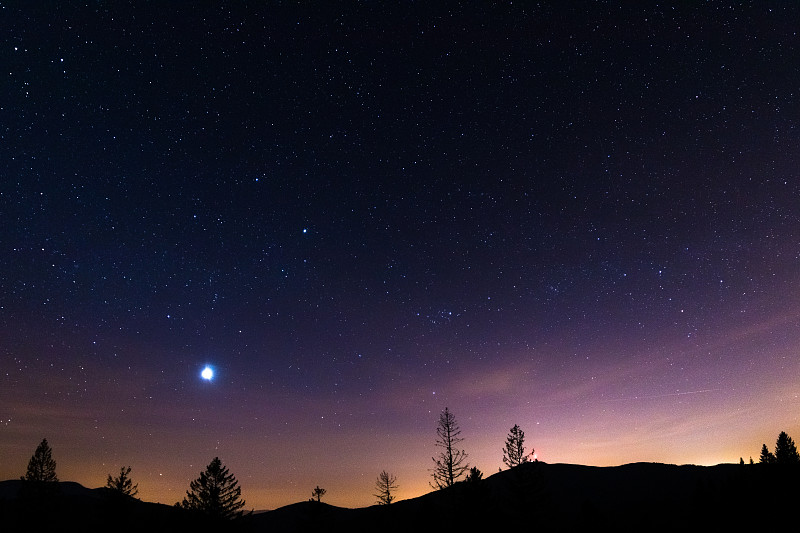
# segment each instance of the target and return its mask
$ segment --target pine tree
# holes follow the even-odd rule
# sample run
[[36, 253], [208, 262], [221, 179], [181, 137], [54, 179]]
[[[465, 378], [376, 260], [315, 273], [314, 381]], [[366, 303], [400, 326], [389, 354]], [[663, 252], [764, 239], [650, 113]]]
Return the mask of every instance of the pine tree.
[[476, 483], [480, 482], [483, 478], [483, 474], [477, 467], [473, 466], [470, 469], [465, 480], [466, 483]]
[[503, 462], [510, 468], [520, 465], [529, 461], [529, 456], [533, 451], [529, 454], [525, 454], [524, 439], [526, 435], [516, 423], [510, 430], [503, 452]]
[[774, 456], [774, 462], [783, 465], [787, 465], [800, 464], [800, 455], [792, 438], [788, 436], [786, 432], [781, 432], [778, 437], [776, 444]]
[[312, 496], [311, 501], [321, 502], [321, 497], [327, 492], [326, 489], [321, 488], [317, 485], [312, 491]]
[[470, 467], [466, 462], [467, 455], [464, 450], [457, 449], [457, 445], [464, 440], [460, 436], [461, 432], [453, 414], [447, 408], [441, 413], [438, 421], [436, 446], [442, 448], [438, 458], [432, 458], [435, 464], [432, 473], [434, 482], [430, 485], [434, 488], [442, 489], [452, 486], [464, 473]]
[[[56, 502], [56, 497], [60, 490], [60, 486], [56, 474], [56, 463], [52, 456], [52, 451], [46, 439], [43, 439], [36, 449], [28, 464], [26, 474], [21, 477], [22, 483], [19, 493], [20, 498], [24, 505], [30, 506], [30, 510], [40, 513]], [[38, 514], [36, 518], [47, 521], [50, 515], [45, 510], [44, 514]]]
[[29, 461], [26, 473], [21, 479], [30, 482], [58, 482], [55, 470], [56, 468], [56, 463], [52, 456], [52, 451], [46, 439], [43, 440], [36, 449], [33, 455]]
[[210, 516], [225, 519], [231, 519], [240, 517], [245, 503], [241, 498], [241, 490], [236, 479], [222, 463], [219, 458], [215, 457], [205, 470], [198, 478], [190, 483], [190, 489], [183, 501], [178, 504], [182, 508], [200, 511]]
[[769, 450], [766, 444], [763, 444], [762, 447], [759, 462], [761, 464], [771, 464], [775, 463], [775, 456]]
[[119, 476], [113, 478], [109, 473], [106, 487], [110, 488], [118, 493], [126, 496], [135, 497], [138, 493], [138, 484], [133, 484], [132, 480], [129, 476], [131, 471], [131, 467], [121, 467]]
[[377, 493], [373, 495], [377, 498], [377, 503], [381, 505], [389, 505], [395, 499], [394, 492], [398, 487], [396, 484], [396, 477], [393, 475], [388, 473], [384, 470], [379, 475], [376, 482], [376, 489]]

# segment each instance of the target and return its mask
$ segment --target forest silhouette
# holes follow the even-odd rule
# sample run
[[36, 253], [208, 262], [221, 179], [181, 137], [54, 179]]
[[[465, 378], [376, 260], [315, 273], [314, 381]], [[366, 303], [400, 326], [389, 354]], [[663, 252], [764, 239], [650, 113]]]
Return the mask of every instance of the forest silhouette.
[[[534, 450], [526, 451], [524, 431], [516, 424], [510, 429], [501, 453], [508, 468], [486, 478], [477, 467], [466, 464], [467, 453], [458, 446], [463, 440], [455, 416], [446, 408], [440, 415], [435, 444], [441, 450], [431, 471], [433, 492], [414, 498], [396, 501], [397, 477], [383, 469], [375, 480], [375, 506], [353, 509], [336, 507], [321, 501], [328, 490], [316, 485], [309, 500], [266, 512], [247, 512], [238, 481], [217, 456], [190, 484], [183, 500], [171, 506], [137, 500], [138, 487], [131, 475], [132, 468], [123, 466], [115, 477], [109, 474], [106, 487], [91, 490], [73, 482], [59, 481], [53, 451], [45, 438], [37, 446], [21, 479], [0, 482], [0, 524], [6, 532], [67, 528], [85, 531], [299, 531], [437, 531], [456, 528], [493, 530], [498, 527], [536, 527], [545, 531], [570, 531], [607, 526], [622, 531], [645, 530], [649, 531], [719, 529], [728, 527], [761, 529], [787, 521], [799, 494], [800, 457], [795, 442], [785, 431], [779, 434], [772, 452], [764, 443], [758, 462], [706, 466], [635, 463], [611, 468], [547, 463], [531, 460]], [[754, 513], [746, 509], [769, 493], [770, 509]]]

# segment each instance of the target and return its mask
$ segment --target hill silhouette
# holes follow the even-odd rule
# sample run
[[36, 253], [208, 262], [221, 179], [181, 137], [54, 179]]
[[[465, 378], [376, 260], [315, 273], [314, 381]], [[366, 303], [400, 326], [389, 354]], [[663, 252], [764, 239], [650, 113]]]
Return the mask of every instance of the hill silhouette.
[[[286, 532], [323, 531], [438, 531], [454, 528], [495, 530], [499, 527], [531, 527], [546, 531], [575, 531], [606, 526], [617, 531], [717, 530], [729, 527], [762, 529], [784, 523], [792, 518], [791, 511], [800, 494], [797, 468], [776, 468], [771, 465], [743, 465], [725, 464], [713, 466], [675, 465], [655, 463], [636, 463], [613, 467], [538, 463], [525, 464], [493, 475], [477, 483], [458, 483], [452, 487], [388, 505], [351, 509], [310, 501], [296, 503], [271, 511], [250, 515], [235, 523], [211, 523], [196, 514], [175, 507], [120, 497], [107, 489], [88, 489], [76, 483], [59, 482], [60, 492], [42, 513], [19, 497], [20, 481], [0, 482], [0, 517], [4, 531], [31, 531], [36, 526], [57, 525], [59, 529], [137, 531], [253, 531]], [[755, 505], [767, 499], [769, 505]]]

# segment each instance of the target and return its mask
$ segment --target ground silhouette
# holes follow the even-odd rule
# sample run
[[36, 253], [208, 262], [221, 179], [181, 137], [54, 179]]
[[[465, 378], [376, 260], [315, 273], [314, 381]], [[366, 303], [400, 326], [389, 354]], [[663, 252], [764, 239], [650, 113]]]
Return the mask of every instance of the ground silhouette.
[[[650, 463], [637, 463], [614, 467], [600, 467], [532, 462], [494, 474], [476, 483], [460, 482], [449, 488], [386, 505], [349, 509], [314, 501], [301, 502], [272, 511], [245, 516], [239, 521], [209, 522], [181, 508], [129, 499], [122, 503], [106, 489], [87, 489], [75, 483], [59, 482], [60, 491], [46, 513], [31, 514], [18, 497], [20, 480], [0, 482], [0, 515], [4, 532], [40, 530], [46, 527], [87, 531], [194, 531], [293, 532], [316, 531], [436, 531], [459, 528], [475, 531], [512, 527], [550, 531], [577, 531], [604, 526], [619, 531], [687, 531], [718, 530], [726, 528], [764, 530], [793, 520], [792, 511], [800, 493], [797, 482], [800, 469], [770, 465], [723, 464], [712, 467]], [[769, 506], [753, 506], [754, 502], [763, 501], [769, 495]]]

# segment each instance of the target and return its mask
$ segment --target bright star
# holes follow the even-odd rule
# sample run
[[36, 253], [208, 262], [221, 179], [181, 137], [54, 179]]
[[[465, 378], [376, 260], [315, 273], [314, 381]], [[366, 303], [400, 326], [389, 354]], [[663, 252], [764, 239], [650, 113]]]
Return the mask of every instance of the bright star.
[[214, 375], [214, 371], [213, 370], [210, 366], [206, 366], [202, 371], [201, 373], [201, 377], [207, 381], [211, 381]]

